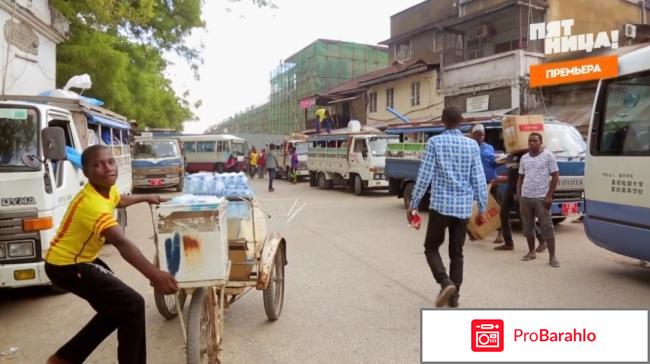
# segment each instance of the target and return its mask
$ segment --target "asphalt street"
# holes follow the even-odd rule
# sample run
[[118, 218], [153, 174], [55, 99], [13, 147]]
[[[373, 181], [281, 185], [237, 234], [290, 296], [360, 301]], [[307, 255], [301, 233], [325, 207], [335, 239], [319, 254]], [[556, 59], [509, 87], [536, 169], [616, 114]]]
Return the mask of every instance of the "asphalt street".
[[[420, 360], [420, 309], [432, 307], [438, 290], [422, 253], [426, 218], [420, 231], [407, 228], [402, 202], [384, 192], [375, 192], [359, 197], [341, 190], [324, 191], [309, 187], [307, 182], [293, 185], [283, 181], [276, 181], [276, 193], [266, 192], [265, 181], [254, 180], [253, 185], [259, 199], [273, 210], [286, 209], [295, 198], [307, 204], [283, 233], [287, 240], [286, 293], [283, 314], [277, 322], [267, 322], [260, 292], [252, 291], [231, 306], [226, 313], [223, 348], [225, 363], [363, 363], [414, 363]], [[461, 308], [650, 308], [650, 269], [637, 261], [608, 252], [594, 245], [585, 236], [582, 224], [574, 224], [567, 221], [556, 228], [560, 269], [548, 266], [546, 252], [530, 263], [519, 261], [525, 253], [525, 240], [516, 229], [515, 252], [498, 252], [493, 250], [492, 238], [465, 244], [465, 277], [460, 300]], [[19, 350], [9, 363], [44, 363], [46, 358], [84, 325], [94, 313], [87, 303], [71, 294], [54, 294], [43, 288], [0, 291], [0, 352], [15, 346]], [[183, 337], [178, 319], [166, 320], [157, 313], [148, 281], [124, 261], [112, 246], [107, 246], [100, 255], [123, 280], [140, 292], [147, 301], [148, 362], [153, 363], [185, 363]], [[129, 207], [127, 234], [149, 258], [154, 256], [151, 219], [147, 204]], [[89, 363], [116, 363], [116, 335], [114, 334], [91, 355]], [[446, 253], [446, 243], [441, 249]]]

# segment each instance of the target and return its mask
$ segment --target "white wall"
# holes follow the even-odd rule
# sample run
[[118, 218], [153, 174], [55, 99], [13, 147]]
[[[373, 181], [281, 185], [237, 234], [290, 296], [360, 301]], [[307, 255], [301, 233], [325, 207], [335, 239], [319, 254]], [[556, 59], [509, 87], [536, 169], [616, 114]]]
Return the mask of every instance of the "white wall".
[[48, 0], [18, 0], [13, 22], [27, 24], [38, 37], [38, 50], [37, 55], [22, 51], [13, 45], [7, 47], [8, 42], [3, 32], [5, 23], [12, 18], [13, 4], [5, 2], [0, 8], [0, 94], [4, 83], [4, 94], [36, 95], [41, 92], [55, 88], [56, 74], [56, 44], [64, 38], [51, 27], [52, 22]]

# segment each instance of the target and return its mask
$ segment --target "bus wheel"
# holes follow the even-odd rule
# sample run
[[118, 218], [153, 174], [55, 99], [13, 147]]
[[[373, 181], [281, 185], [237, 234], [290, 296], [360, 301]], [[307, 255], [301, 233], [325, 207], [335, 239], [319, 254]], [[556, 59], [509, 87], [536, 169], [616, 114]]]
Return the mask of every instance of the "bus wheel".
[[218, 173], [223, 173], [224, 171], [224, 165], [221, 163], [217, 163], [215, 164], [215, 168], [214, 170]]

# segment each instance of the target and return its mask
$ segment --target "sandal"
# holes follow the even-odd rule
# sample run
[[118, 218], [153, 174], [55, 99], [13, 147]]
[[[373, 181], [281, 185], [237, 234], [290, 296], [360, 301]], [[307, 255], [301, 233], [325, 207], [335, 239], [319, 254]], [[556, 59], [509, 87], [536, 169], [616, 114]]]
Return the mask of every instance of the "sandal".
[[495, 247], [494, 250], [501, 251], [510, 251], [514, 250], [514, 246], [510, 246], [510, 245], [503, 244]]
[[506, 242], [502, 239], [497, 237], [492, 243], [493, 244], [502, 244]]
[[536, 255], [534, 254], [529, 253], [520, 259], [523, 261], [528, 261], [536, 259]]
[[560, 262], [556, 259], [552, 259], [549, 261], [549, 265], [552, 267], [560, 267]]
[[546, 251], [547, 246], [546, 243], [542, 243], [544, 244], [541, 244], [534, 250], [538, 253], [542, 253], [545, 249]]

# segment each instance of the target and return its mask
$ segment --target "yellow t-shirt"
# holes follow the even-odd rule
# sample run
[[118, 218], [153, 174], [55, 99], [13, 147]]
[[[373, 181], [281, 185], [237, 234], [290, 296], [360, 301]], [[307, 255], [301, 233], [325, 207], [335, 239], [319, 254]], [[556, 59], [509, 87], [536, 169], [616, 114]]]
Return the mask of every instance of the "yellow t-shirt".
[[326, 110], [328, 109], [322, 108], [318, 109], [317, 109], [315, 113], [317, 115], [319, 122], [323, 122], [326, 118]]
[[84, 262], [90, 262], [95, 260], [104, 244], [104, 238], [100, 234], [106, 229], [118, 225], [113, 213], [120, 200], [120, 196], [116, 187], [112, 185], [108, 199], [97, 192], [91, 184], [87, 183], [84, 187], [75, 197], [70, 204], [46, 255], [45, 261], [54, 265], [69, 265]]
[[257, 166], [258, 162], [259, 154], [257, 153], [251, 153], [250, 156], [250, 164], [253, 166]]

